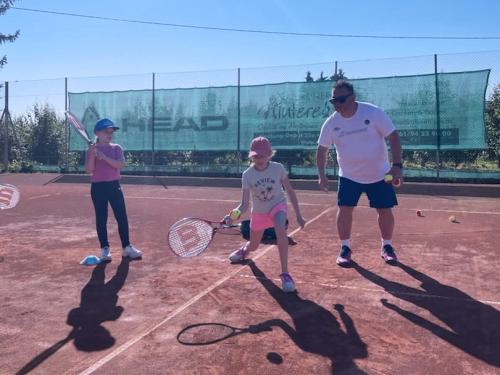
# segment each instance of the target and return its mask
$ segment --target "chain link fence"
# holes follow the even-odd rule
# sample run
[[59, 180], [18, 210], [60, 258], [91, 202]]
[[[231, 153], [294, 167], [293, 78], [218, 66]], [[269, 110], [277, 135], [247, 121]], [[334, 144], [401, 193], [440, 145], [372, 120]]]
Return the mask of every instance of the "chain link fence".
[[[332, 108], [325, 106], [332, 84], [341, 77], [354, 82], [360, 100], [373, 98], [372, 86], [380, 99], [367, 100], [384, 107], [385, 93], [376, 86], [383, 80], [385, 87], [390, 87], [391, 82], [411, 82], [412, 76], [427, 89], [417, 98], [436, 110], [431, 127], [419, 131], [420, 144], [411, 137], [412, 130], [404, 129], [397, 116], [392, 116], [396, 126], [408, 142], [403, 146], [405, 171], [408, 180], [487, 182], [500, 182], [500, 120], [496, 117], [500, 111], [499, 95], [500, 73], [500, 50], [474, 53], [349, 61], [336, 61], [312, 64], [195, 72], [159, 73], [8, 82], [8, 89], [0, 87], [0, 100], [3, 105], [1, 155], [3, 170], [26, 172], [39, 171], [65, 173], [83, 173], [85, 144], [66, 126], [64, 110], [75, 111], [91, 132], [93, 123], [102, 116], [111, 117], [122, 128], [117, 134], [117, 143], [124, 145], [127, 164], [124, 174], [239, 176], [249, 163], [246, 157], [249, 140], [255, 134], [269, 135], [278, 150], [275, 159], [287, 165], [291, 177], [316, 178], [315, 143], [322, 123]], [[460, 74], [467, 74], [458, 90], [472, 90], [473, 81], [485, 76], [484, 89], [479, 98], [481, 106], [480, 122], [471, 112], [478, 107], [477, 98], [454, 98], [456, 88], [447, 93], [448, 81]], [[440, 95], [454, 101], [461, 117], [454, 116], [454, 123], [448, 123], [445, 105], [439, 107]], [[327, 173], [333, 177], [337, 175], [335, 150], [331, 150]], [[461, 138], [465, 130], [477, 135], [476, 145]], [[309, 118], [300, 122], [302, 107]], [[448, 129], [460, 129], [460, 137]], [[297, 126], [297, 130], [290, 131], [290, 126]], [[421, 141], [425, 136], [433, 140]], [[424, 82], [437, 82], [434, 86]], [[319, 100], [318, 110], [314, 109]]]

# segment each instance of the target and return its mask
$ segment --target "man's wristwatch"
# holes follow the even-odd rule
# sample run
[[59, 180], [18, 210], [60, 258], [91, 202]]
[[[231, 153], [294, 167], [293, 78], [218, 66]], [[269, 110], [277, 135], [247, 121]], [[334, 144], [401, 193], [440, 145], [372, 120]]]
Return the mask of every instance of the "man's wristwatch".
[[395, 167], [399, 167], [401, 169], [403, 168], [403, 164], [401, 163], [393, 163], [392, 166]]

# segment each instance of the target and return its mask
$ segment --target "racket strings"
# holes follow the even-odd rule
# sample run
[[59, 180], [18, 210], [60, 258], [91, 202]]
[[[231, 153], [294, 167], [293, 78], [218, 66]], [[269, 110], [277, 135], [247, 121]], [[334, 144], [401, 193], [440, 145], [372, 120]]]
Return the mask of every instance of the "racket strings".
[[68, 112], [67, 113], [67, 118], [69, 122], [73, 127], [87, 142], [91, 142], [90, 138], [86, 129], [84, 125], [72, 114]]
[[215, 323], [207, 323], [205, 324], [199, 324], [187, 327], [180, 332], [178, 336], [178, 341], [183, 344], [188, 345], [203, 345], [215, 343], [231, 336], [236, 332], [234, 328], [223, 324]]
[[15, 207], [19, 201], [20, 195], [19, 190], [15, 187], [11, 185], [5, 184], [1, 185], [0, 186], [0, 209], [7, 209]]
[[203, 220], [187, 218], [175, 223], [170, 230], [168, 236], [168, 241], [171, 248], [176, 254], [182, 257], [188, 257], [195, 256], [203, 252], [210, 243], [213, 236], [213, 229], [211, 225]]

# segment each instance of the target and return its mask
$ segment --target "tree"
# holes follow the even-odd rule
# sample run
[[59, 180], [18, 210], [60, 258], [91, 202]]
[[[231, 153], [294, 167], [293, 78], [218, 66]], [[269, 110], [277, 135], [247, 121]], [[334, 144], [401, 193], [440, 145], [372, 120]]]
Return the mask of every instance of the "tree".
[[496, 159], [498, 168], [500, 168], [500, 83], [498, 83], [493, 89], [489, 99], [486, 104], [486, 111], [485, 111], [488, 148], [488, 156], [492, 159]]
[[26, 142], [29, 155], [32, 161], [42, 164], [51, 165], [57, 165], [61, 163], [64, 150], [64, 120], [58, 117], [55, 111], [47, 104], [43, 105], [35, 104], [32, 111], [26, 115], [24, 119], [26, 127], [28, 131]]
[[347, 80], [348, 78], [345, 74], [345, 72], [340, 68], [337, 73], [336, 73], [330, 77], [331, 80], [337, 82], [335, 81], [343, 80]]
[[[20, 34], [20, 30], [18, 30], [13, 34], [4, 34], [0, 32], [0, 45], [9, 42], [13, 42], [18, 38]], [[15, 0], [0, 0], [0, 16], [4, 14], [13, 4]], [[5, 54], [4, 56], [0, 58], [0, 70], [7, 62], [7, 57]]]
[[324, 74], [322, 70], [320, 76], [316, 81], [326, 81], [327, 79], [327, 77], [324, 77]]

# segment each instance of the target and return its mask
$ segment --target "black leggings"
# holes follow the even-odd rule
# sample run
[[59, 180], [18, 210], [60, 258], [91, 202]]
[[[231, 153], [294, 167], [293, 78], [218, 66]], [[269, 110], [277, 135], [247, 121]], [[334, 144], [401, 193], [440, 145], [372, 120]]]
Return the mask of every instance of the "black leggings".
[[129, 238], [129, 230], [125, 202], [121, 187], [118, 181], [112, 181], [110, 182], [99, 182], [91, 184], [91, 195], [95, 210], [96, 216], [96, 228], [101, 247], [109, 246], [107, 231], [108, 203], [109, 202], [111, 206], [118, 225], [119, 234], [123, 248], [130, 245]]

